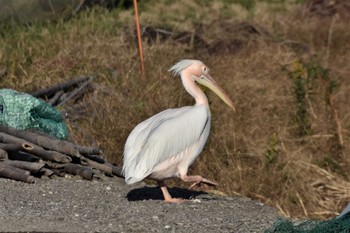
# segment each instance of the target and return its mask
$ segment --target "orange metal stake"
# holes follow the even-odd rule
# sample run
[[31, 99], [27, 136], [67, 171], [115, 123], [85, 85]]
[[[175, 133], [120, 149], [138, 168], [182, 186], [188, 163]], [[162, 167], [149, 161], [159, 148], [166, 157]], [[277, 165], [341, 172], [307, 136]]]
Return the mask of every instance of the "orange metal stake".
[[142, 78], [144, 81], [145, 77], [145, 74], [144, 61], [143, 57], [142, 42], [141, 38], [140, 25], [139, 21], [138, 12], [137, 0], [133, 0], [134, 4], [135, 14], [135, 19], [137, 31], [138, 41], [139, 51], [141, 63], [141, 70]]

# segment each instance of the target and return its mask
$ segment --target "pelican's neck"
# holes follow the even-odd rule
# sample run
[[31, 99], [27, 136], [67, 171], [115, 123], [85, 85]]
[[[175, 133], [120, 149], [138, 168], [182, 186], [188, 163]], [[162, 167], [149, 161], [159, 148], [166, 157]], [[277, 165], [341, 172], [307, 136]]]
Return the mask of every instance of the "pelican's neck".
[[190, 73], [184, 71], [181, 73], [181, 77], [183, 85], [187, 92], [195, 99], [196, 103], [196, 105], [204, 105], [208, 107], [209, 106], [207, 97], [206, 96], [202, 90], [200, 89], [192, 78]]

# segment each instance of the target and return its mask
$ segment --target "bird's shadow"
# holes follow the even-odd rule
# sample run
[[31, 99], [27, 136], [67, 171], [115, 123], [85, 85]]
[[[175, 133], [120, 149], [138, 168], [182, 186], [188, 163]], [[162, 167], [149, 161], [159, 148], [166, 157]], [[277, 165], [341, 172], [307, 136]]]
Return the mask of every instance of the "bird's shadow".
[[[164, 198], [160, 188], [158, 187], [149, 187], [145, 186], [147, 187], [138, 188], [131, 190], [126, 196], [128, 201], [133, 201], [152, 200], [164, 200]], [[200, 195], [205, 194], [206, 194], [206, 192], [200, 191], [196, 191], [187, 189], [179, 188], [173, 187], [175, 188], [168, 188], [170, 195], [174, 198], [188, 199], [192, 199]]]

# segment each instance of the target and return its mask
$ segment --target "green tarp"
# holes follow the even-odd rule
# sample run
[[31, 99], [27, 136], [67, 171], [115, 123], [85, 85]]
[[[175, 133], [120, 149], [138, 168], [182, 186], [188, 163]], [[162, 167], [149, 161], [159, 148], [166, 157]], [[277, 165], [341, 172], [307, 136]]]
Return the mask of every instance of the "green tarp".
[[66, 139], [68, 136], [68, 130], [63, 118], [59, 111], [58, 111], [47, 103], [28, 94], [15, 91], [11, 89], [0, 89], [0, 124], [6, 125], [20, 130], [33, 129], [40, 130], [58, 138], [62, 139]]

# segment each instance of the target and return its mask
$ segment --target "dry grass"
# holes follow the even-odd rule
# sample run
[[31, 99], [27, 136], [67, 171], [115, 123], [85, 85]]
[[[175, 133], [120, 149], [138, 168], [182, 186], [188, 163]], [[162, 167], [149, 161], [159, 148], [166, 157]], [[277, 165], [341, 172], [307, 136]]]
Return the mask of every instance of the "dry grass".
[[[213, 125], [209, 141], [201, 156], [191, 169], [190, 174], [200, 174], [220, 183], [218, 190], [228, 195], [238, 194], [257, 199], [277, 208], [284, 214], [292, 217], [327, 218], [335, 215], [350, 200], [349, 181], [350, 162], [348, 144], [350, 137], [349, 77], [350, 71], [350, 33], [346, 19], [308, 17], [305, 7], [288, 2], [279, 4], [257, 3], [254, 9], [245, 10], [242, 6], [221, 1], [209, 1], [205, 8], [196, 0], [187, 3], [191, 13], [186, 12], [178, 19], [180, 1], [166, 1], [149, 7], [142, 6], [141, 21], [149, 24], [196, 32], [210, 43], [220, 38], [225, 41], [234, 39], [244, 42], [239, 49], [210, 55], [205, 50], [169, 41], [146, 44], [144, 50], [147, 82], [141, 82], [137, 53], [137, 44], [132, 40], [125, 40], [133, 29], [133, 18], [131, 12], [108, 11], [96, 8], [81, 14], [66, 22], [58, 22], [28, 27], [19, 26], [0, 32], [0, 68], [7, 67], [7, 75], [1, 78], [0, 88], [9, 87], [22, 91], [32, 91], [70, 78], [76, 75], [97, 74], [94, 90], [78, 103], [71, 103], [65, 107], [69, 114], [67, 122], [71, 131], [71, 140], [84, 144], [102, 146], [110, 160], [121, 164], [124, 143], [132, 128], [139, 122], [164, 109], [193, 104], [193, 100], [183, 89], [178, 77], [172, 77], [166, 70], [181, 58], [196, 58], [205, 62], [211, 69], [212, 74], [231, 96], [237, 108], [237, 114], [230, 111], [213, 93], [208, 92], [212, 111]], [[330, 69], [329, 79], [340, 85], [331, 94], [338, 114], [344, 146], [340, 147], [334, 117], [327, 101], [327, 82], [320, 76], [312, 80], [305, 74], [314, 67]], [[300, 71], [306, 93], [301, 103], [296, 98], [296, 82], [285, 69], [297, 76]], [[259, 29], [260, 33], [232, 30], [243, 21]], [[299, 135], [300, 122], [309, 123], [307, 133]], [[302, 121], [295, 120], [301, 106], [306, 112]], [[164, 7], [167, 2], [174, 11], [165, 12]], [[178, 186], [187, 184], [172, 182]]]

